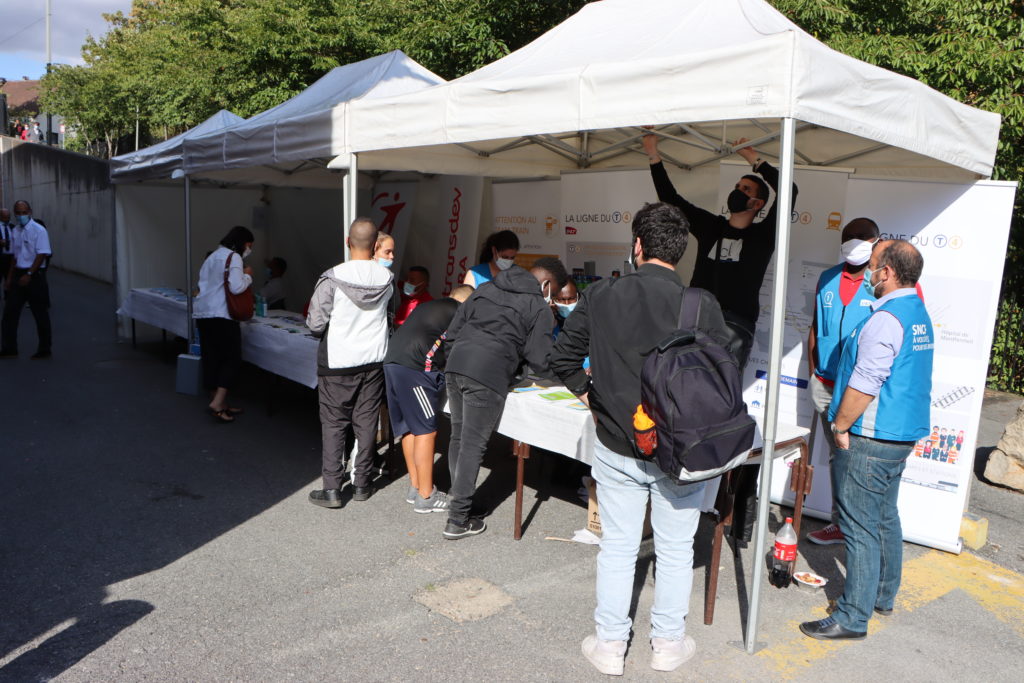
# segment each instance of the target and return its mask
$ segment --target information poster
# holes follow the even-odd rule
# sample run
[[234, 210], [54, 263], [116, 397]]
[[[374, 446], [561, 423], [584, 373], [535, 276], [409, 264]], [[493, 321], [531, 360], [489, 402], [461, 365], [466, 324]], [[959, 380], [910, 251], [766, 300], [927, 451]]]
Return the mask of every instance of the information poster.
[[564, 259], [564, 232], [559, 218], [560, 206], [560, 182], [554, 180], [524, 182], [492, 182], [492, 227], [493, 231], [510, 230], [516, 234], [520, 241], [520, 251], [516, 258], [517, 265], [529, 268], [538, 257], [547, 256]]
[[440, 176], [432, 181], [430, 190], [435, 193], [437, 204], [430, 219], [429, 234], [439, 236], [429, 244], [425, 265], [431, 274], [434, 291], [439, 290], [441, 296], [446, 296], [465, 279], [466, 272], [478, 262], [476, 250], [482, 206], [483, 178], [470, 176]]
[[580, 269], [586, 274], [609, 278], [615, 271], [622, 272], [629, 255], [633, 214], [646, 203], [658, 201], [649, 170], [618, 171], [563, 174], [561, 178], [561, 216], [565, 242], [564, 263], [569, 270]]
[[391, 235], [395, 240], [395, 264], [401, 264], [410, 231], [415, 210], [418, 182], [385, 182], [375, 184], [371, 197], [369, 217], [373, 220], [379, 231]]

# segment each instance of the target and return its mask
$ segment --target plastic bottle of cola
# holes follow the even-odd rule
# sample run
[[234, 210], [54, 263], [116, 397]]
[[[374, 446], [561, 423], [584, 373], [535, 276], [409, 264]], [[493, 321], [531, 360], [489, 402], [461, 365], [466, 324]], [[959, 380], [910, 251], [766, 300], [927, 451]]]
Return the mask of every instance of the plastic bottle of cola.
[[769, 580], [772, 585], [781, 588], [788, 587], [792, 581], [792, 573], [796, 558], [798, 541], [796, 533], [792, 525], [792, 518], [786, 517], [785, 523], [776, 536], [772, 556], [772, 566], [769, 575]]

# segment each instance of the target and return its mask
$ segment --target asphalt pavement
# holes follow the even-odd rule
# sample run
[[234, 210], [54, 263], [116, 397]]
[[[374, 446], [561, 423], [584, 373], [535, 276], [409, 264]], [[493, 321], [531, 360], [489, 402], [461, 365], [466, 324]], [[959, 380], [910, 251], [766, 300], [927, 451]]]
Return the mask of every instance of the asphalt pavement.
[[[51, 274], [54, 357], [30, 361], [35, 332], [27, 312], [21, 323], [22, 358], [0, 361], [0, 463], [0, 681], [592, 681], [602, 679], [580, 655], [580, 641], [591, 631], [596, 547], [561, 541], [585, 524], [586, 509], [576, 496], [581, 468], [559, 456], [532, 458], [527, 468], [526, 527], [522, 541], [512, 540], [514, 468], [507, 441], [496, 437], [483, 465], [480, 494], [489, 529], [478, 537], [449, 542], [441, 537], [444, 514], [416, 515], [404, 501], [408, 480], [382, 481], [372, 498], [331, 511], [311, 506], [305, 496], [319, 485], [320, 441], [315, 392], [247, 366], [235, 403], [247, 411], [232, 425], [217, 424], [206, 414], [204, 399], [175, 393], [174, 346], [148, 340], [135, 348], [116, 339], [111, 286], [57, 271]], [[712, 524], [706, 518], [697, 537], [696, 571], [688, 630], [699, 646], [696, 657], [671, 675], [650, 670], [647, 640], [654, 571], [650, 541], [644, 542], [637, 582], [635, 633], [626, 661], [626, 680], [859, 681], [1018, 680], [1024, 664], [1024, 544], [1022, 495], [974, 478], [970, 510], [990, 519], [989, 546], [956, 556], [906, 543], [904, 583], [894, 616], [872, 620], [868, 640], [838, 644], [809, 640], [795, 628], [800, 621], [823, 616], [827, 600], [841, 592], [843, 549], [802, 545], [803, 560], [831, 579], [823, 594], [765, 586], [758, 654], [740, 651], [754, 549], [724, 553], [714, 625], [704, 626], [701, 617]], [[1022, 398], [987, 394], [978, 459], [985, 458]], [[438, 464], [440, 485], [446, 485], [444, 458]], [[780, 511], [773, 505], [771, 529], [778, 527]]]

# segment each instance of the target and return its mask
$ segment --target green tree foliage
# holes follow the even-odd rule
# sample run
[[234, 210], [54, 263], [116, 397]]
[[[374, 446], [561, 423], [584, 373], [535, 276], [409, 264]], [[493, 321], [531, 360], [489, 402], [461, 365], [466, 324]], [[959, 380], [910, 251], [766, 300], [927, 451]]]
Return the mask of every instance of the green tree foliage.
[[[1024, 183], [1024, 0], [770, 0], [777, 8], [805, 30], [838, 51], [916, 79], [956, 99], [1003, 116], [994, 178]], [[1018, 190], [990, 367], [991, 387], [1024, 394], [1024, 219], [1024, 191]]]
[[[133, 131], [137, 111], [144, 132], [176, 133], [195, 125], [224, 107], [246, 118], [298, 94], [332, 68], [398, 49], [445, 78], [455, 78], [519, 48], [580, 8], [584, 0], [135, 0], [129, 14], [108, 14], [109, 30], [103, 37], [88, 40], [83, 47], [84, 66], [61, 68], [43, 80], [43, 99], [50, 110], [63, 115], [86, 140], [104, 142], [95, 148], [106, 156], [116, 153], [117, 138]], [[98, 90], [106, 94], [102, 102], [90, 99]]]

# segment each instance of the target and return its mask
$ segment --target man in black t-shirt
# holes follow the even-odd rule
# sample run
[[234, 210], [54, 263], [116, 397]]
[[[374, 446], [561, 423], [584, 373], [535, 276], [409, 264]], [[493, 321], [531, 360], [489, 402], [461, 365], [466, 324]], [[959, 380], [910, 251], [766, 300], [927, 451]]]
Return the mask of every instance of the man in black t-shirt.
[[454, 289], [449, 297], [420, 303], [391, 337], [383, 365], [389, 414], [393, 433], [400, 436], [403, 453], [410, 476], [410, 487], [406, 500], [413, 505], [416, 513], [446, 512], [449, 506], [448, 497], [433, 486], [434, 449], [437, 429], [436, 425], [445, 383], [442, 347], [444, 335], [460, 304], [472, 294], [474, 288], [464, 285]]
[[[728, 198], [729, 217], [707, 211], [689, 202], [677, 193], [670, 180], [657, 149], [658, 137], [652, 134], [643, 137], [643, 145], [651, 163], [651, 172], [659, 200], [680, 207], [690, 224], [690, 231], [697, 241], [697, 261], [690, 285], [712, 291], [718, 300], [728, 325], [745, 339], [745, 344], [738, 358], [741, 366], [745, 365], [750, 349], [760, 308], [759, 295], [766, 269], [774, 252], [776, 232], [776, 207], [774, 203], [762, 221], [754, 222], [754, 218], [768, 204], [769, 186], [776, 191], [778, 184], [778, 170], [759, 158], [752, 147], [742, 147], [736, 151], [749, 163], [756, 174], [741, 176]], [[797, 189], [794, 184], [793, 191], [795, 200]], [[742, 144], [746, 139], [740, 139], [735, 144]]]

